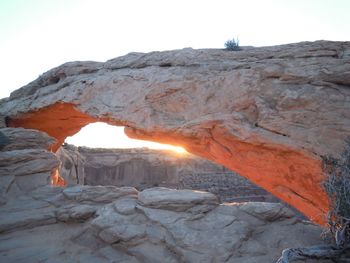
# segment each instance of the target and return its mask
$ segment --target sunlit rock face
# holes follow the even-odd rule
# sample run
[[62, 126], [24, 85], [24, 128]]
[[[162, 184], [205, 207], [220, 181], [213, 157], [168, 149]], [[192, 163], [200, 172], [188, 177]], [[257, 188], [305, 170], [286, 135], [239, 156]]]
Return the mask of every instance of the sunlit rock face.
[[116, 125], [126, 126], [126, 132], [131, 137], [181, 145], [190, 152], [223, 165], [248, 178], [298, 209], [314, 221], [322, 223], [330, 204], [321, 184], [325, 177], [322, 167], [322, 155], [340, 158], [350, 133], [350, 42], [317, 41], [262, 48], [245, 48], [237, 53], [223, 50], [198, 50], [186, 49], [166, 52], [134, 53], [102, 63], [92, 62], [71, 62], [50, 70], [28, 85], [12, 93], [10, 98], [1, 101], [0, 114], [5, 115], [9, 126], [35, 128], [46, 132], [59, 141], [52, 149], [56, 149], [66, 136], [74, 135], [85, 124], [96, 121], [103, 121]]

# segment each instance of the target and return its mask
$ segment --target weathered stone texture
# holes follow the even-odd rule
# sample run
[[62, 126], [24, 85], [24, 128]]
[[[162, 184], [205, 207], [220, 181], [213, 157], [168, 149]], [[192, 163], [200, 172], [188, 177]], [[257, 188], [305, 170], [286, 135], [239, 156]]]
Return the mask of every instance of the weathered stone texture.
[[[305, 246], [323, 243], [320, 236], [321, 230], [318, 226], [297, 219], [291, 210], [277, 203], [218, 204], [217, 199], [213, 194], [195, 191], [160, 188], [152, 188], [140, 192], [130, 187], [118, 188], [111, 186], [77, 186], [65, 188], [45, 186], [31, 192], [27, 195], [12, 199], [6, 205], [0, 206], [0, 261], [4, 263], [17, 262], [94, 262], [99, 263], [126, 262], [142, 263], [151, 262], [196, 263], [217, 262], [252, 263], [275, 262], [284, 248], [292, 246]], [[325, 263], [330, 261], [317, 261]]]
[[59, 141], [53, 148], [57, 149], [67, 136], [74, 135], [82, 126], [95, 121], [103, 121], [116, 125], [125, 125], [128, 136], [184, 146], [188, 151], [223, 165], [246, 177], [297, 208], [315, 221], [324, 224], [330, 201], [321, 186], [324, 178], [322, 155], [340, 158], [350, 133], [350, 42], [317, 41], [261, 48], [245, 48], [237, 53], [223, 50], [199, 50], [187, 49], [172, 51], [145, 53], [134, 53], [102, 63], [92, 62], [71, 62], [50, 70], [26, 86], [12, 93], [10, 98], [1, 101], [0, 114], [9, 117], [8, 126], [41, 129]]
[[55, 141], [55, 140], [44, 133], [36, 130], [19, 128], [0, 128], [0, 203], [5, 204], [9, 196], [17, 196], [34, 190], [40, 187], [47, 185], [51, 183], [51, 175], [52, 171], [58, 168], [59, 162], [55, 154], [47, 150]]
[[50, 149], [50, 146], [55, 143], [55, 139], [47, 135], [46, 133], [35, 130], [30, 129], [16, 128], [17, 129], [11, 128], [0, 128], [1, 136], [2, 140], [6, 140], [7, 144], [2, 146], [1, 151], [23, 150], [24, 149]]

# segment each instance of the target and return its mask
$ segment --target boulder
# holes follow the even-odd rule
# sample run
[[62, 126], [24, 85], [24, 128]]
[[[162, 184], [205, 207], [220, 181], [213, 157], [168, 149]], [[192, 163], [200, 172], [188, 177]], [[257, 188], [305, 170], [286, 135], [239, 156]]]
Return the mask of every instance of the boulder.
[[47, 135], [46, 133], [31, 129], [15, 128], [0, 128], [0, 141], [6, 141], [6, 144], [0, 142], [0, 149], [2, 151], [22, 150], [25, 149], [50, 149], [50, 146], [55, 143], [55, 139]]
[[8, 196], [17, 196], [34, 190], [40, 187], [51, 184], [51, 174], [59, 167], [59, 161], [54, 153], [49, 151], [50, 146], [56, 141], [45, 133], [32, 129], [14, 128], [0, 128], [0, 204], [5, 204]]
[[113, 186], [82, 186], [78, 185], [73, 187], [67, 188], [63, 190], [63, 193], [66, 198], [80, 202], [90, 201], [106, 203], [110, 202], [122, 196], [136, 196], [138, 192], [135, 188], [131, 187], [125, 187], [117, 188]]
[[162, 187], [157, 187], [144, 190], [138, 194], [138, 199], [141, 204], [146, 207], [179, 211], [184, 211], [196, 205], [211, 205], [219, 203], [217, 197], [211, 193], [199, 191], [183, 190], [170, 189]]

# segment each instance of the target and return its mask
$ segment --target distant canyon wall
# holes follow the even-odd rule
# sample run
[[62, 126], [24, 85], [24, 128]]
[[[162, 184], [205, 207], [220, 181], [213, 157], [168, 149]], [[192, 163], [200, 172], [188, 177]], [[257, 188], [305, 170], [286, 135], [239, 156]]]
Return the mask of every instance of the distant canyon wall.
[[277, 201], [278, 199], [274, 197], [266, 191], [233, 172], [222, 166], [196, 156], [189, 154], [179, 154], [171, 151], [163, 150], [151, 150], [146, 148], [134, 149], [96, 149], [81, 147], [65, 144], [56, 152], [61, 162], [60, 169], [60, 174], [68, 185], [99, 185], [132, 186], [141, 190], [152, 187], [159, 186], [181, 189], [188, 189], [205, 190], [213, 193], [220, 197], [221, 201]]

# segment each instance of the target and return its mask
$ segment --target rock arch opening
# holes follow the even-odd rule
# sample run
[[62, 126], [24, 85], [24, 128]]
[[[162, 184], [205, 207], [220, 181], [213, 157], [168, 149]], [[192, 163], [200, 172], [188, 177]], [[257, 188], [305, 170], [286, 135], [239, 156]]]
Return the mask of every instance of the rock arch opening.
[[123, 149], [134, 148], [165, 149], [173, 151], [180, 154], [183, 153], [187, 153], [185, 149], [181, 147], [172, 145], [164, 144], [148, 141], [134, 139], [130, 138], [125, 134], [124, 130], [125, 126], [115, 126], [102, 122], [97, 122], [86, 125], [79, 132], [72, 136], [66, 137], [65, 143], [72, 144], [76, 146], [85, 146], [91, 148], [103, 148], [107, 149], [114, 148], [112, 149], [121, 148]]
[[127, 135], [134, 138], [184, 146], [187, 151], [222, 165], [240, 174], [295, 207], [315, 222], [324, 223], [329, 207], [329, 198], [322, 186], [326, 178], [323, 168], [323, 158], [328, 156], [339, 159], [346, 146], [345, 142], [350, 133], [349, 102], [349, 42], [317, 41], [270, 47], [248, 48], [238, 52], [227, 52], [223, 50], [198, 50], [188, 49], [148, 53], [134, 53], [102, 63], [98, 62], [73, 62], [64, 64], [47, 72], [26, 86], [12, 93], [10, 98], [1, 101], [0, 114], [8, 117], [7, 126], [32, 128], [44, 131], [56, 139], [57, 143], [51, 146], [52, 151], [56, 151], [66, 138], [74, 134], [87, 124], [99, 121], [125, 127]]
[[[164, 131], [160, 129], [150, 130], [139, 128], [125, 120], [116, 120], [107, 116], [97, 117], [79, 110], [74, 104], [60, 102], [34, 111], [25, 113], [8, 119], [8, 125], [12, 127], [20, 127], [36, 129], [46, 132], [58, 141], [51, 146], [51, 151], [56, 152], [68, 136], [74, 135], [83, 127], [90, 123], [103, 122], [118, 126], [125, 126], [125, 132], [128, 137], [163, 143], [182, 145], [191, 153], [213, 161], [249, 178], [252, 182], [264, 188], [282, 200], [290, 204], [316, 222], [322, 222], [328, 207], [328, 200], [323, 191], [310, 193], [309, 189], [320, 187], [320, 183], [323, 179], [323, 174], [319, 160], [310, 157], [302, 153], [276, 145], [256, 145], [240, 141], [230, 134], [225, 125], [219, 121], [199, 123], [200, 129], [195, 132], [188, 130], [177, 132], [173, 130]], [[304, 175], [305, 177], [300, 177], [300, 173]]]
[[186, 152], [183, 148], [175, 146], [128, 138], [123, 131], [124, 127], [111, 126], [105, 123], [97, 122], [84, 127], [75, 135], [67, 138], [65, 142], [56, 153], [60, 161], [59, 172], [60, 178], [54, 181], [64, 182], [66, 186], [83, 185], [111, 185], [119, 187], [127, 186], [134, 187], [139, 191], [157, 186], [176, 189], [188, 189], [212, 192], [223, 202], [265, 201], [278, 202], [272, 195], [239, 175], [222, 166]]

